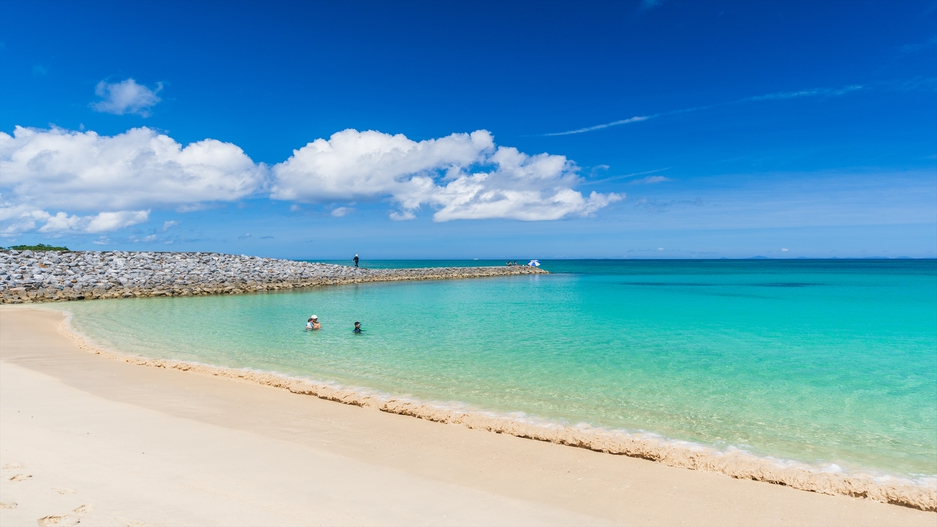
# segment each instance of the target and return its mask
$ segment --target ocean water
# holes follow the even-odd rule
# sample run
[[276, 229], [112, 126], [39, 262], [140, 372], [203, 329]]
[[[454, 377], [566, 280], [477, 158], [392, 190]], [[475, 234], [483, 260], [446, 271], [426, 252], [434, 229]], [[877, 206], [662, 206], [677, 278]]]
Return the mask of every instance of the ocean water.
[[[149, 357], [185, 360], [237, 368], [247, 367], [435, 402], [553, 422], [655, 434], [719, 449], [738, 448], [756, 455], [799, 461], [820, 467], [834, 464], [845, 470], [916, 478], [937, 476], [937, 260], [891, 260], [603, 261], [542, 261], [550, 275], [430, 282], [365, 284], [242, 296], [100, 300], [56, 305], [73, 312], [72, 326], [101, 346]], [[362, 263], [370, 267], [503, 264], [468, 260], [457, 262], [394, 261]], [[319, 332], [303, 332], [304, 321], [315, 312], [324, 326]], [[355, 336], [350, 329], [359, 320], [366, 332]]]

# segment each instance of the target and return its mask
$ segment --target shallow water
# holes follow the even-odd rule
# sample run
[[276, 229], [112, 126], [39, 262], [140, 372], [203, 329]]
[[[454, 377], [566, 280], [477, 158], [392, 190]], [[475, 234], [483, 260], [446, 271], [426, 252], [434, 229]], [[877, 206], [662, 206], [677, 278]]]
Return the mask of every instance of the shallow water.
[[[99, 300], [67, 304], [76, 328], [104, 346], [150, 357], [180, 359], [233, 367], [248, 367], [377, 390], [396, 395], [573, 424], [651, 432], [722, 449], [732, 446], [757, 454], [843, 468], [914, 477], [937, 475], [937, 261], [543, 261], [553, 274], [458, 281], [370, 284], [240, 296]], [[475, 265], [485, 262], [394, 262], [367, 262], [372, 266]], [[316, 333], [302, 331], [304, 321], [315, 312], [324, 326]], [[364, 335], [350, 332], [355, 320], [363, 322]]]

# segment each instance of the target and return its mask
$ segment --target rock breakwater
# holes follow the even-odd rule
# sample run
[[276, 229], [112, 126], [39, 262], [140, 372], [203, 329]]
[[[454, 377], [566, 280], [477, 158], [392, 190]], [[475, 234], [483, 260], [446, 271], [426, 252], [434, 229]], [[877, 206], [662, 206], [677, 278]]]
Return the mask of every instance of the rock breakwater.
[[465, 267], [397, 269], [367, 269], [338, 265], [215, 253], [95, 251], [69, 252], [41, 251], [1, 251], [0, 256], [0, 304], [25, 303], [106, 298], [230, 294], [370, 282], [455, 279], [547, 273], [540, 269], [528, 267]]

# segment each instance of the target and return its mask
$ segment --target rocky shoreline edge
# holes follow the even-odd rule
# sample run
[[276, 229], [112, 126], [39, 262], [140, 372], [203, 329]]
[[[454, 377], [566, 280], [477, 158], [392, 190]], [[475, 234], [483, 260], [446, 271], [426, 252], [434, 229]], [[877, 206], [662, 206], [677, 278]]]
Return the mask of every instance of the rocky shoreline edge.
[[112, 298], [238, 294], [310, 287], [375, 282], [460, 279], [549, 273], [538, 268], [523, 266], [419, 268], [405, 269], [372, 269], [251, 256], [201, 252], [53, 251], [13, 251], [0, 251], [0, 304], [13, 304]]

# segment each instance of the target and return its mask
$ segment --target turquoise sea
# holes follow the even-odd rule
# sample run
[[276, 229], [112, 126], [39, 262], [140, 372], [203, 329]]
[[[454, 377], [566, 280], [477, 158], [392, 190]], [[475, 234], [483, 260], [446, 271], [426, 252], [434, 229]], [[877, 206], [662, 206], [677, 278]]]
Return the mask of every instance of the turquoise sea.
[[[541, 262], [550, 275], [430, 282], [368, 284], [239, 296], [102, 300], [64, 304], [74, 315], [72, 326], [99, 344], [133, 354], [268, 371], [529, 419], [650, 433], [721, 449], [739, 448], [756, 455], [800, 461], [820, 467], [915, 478], [937, 477], [937, 260], [730, 260], [726, 261], [568, 260]], [[364, 261], [372, 267], [502, 265], [502, 261]], [[302, 331], [305, 319], [317, 313], [324, 329], [315, 333]], [[350, 329], [360, 320], [366, 332], [355, 336]]]

